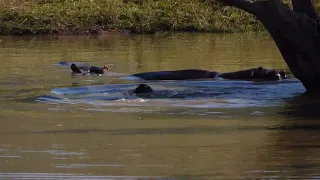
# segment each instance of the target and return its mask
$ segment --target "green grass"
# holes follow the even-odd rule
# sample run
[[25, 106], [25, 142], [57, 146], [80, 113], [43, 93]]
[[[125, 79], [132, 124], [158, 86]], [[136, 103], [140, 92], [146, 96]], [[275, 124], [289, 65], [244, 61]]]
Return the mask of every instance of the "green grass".
[[206, 0], [0, 0], [0, 34], [54, 34], [58, 33], [73, 34], [85, 34], [100, 33], [106, 30], [126, 30], [137, 33], [153, 33], [159, 31], [183, 31], [206, 32], [230, 32], [261, 31], [265, 28], [251, 15], [235, 8], [222, 6], [214, 1]]

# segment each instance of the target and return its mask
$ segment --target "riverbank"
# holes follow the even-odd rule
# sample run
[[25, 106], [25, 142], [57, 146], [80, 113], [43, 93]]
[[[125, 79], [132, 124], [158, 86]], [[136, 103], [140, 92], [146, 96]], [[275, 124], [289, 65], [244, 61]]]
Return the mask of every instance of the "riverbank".
[[160, 31], [176, 31], [199, 32], [236, 32], [263, 31], [263, 26], [251, 15], [235, 8], [222, 6], [221, 4], [207, 0], [178, 0], [174, 1], [170, 0], [0, 0], [0, 35], [46, 34], [73, 35], [107, 34], [114, 33], [154, 33]]

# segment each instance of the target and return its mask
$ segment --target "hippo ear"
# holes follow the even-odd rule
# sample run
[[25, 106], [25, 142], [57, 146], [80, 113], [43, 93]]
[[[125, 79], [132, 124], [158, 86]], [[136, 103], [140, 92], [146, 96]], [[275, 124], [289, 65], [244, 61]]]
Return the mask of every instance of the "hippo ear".
[[261, 71], [264, 69], [260, 66], [259, 68], [258, 66], [258, 70]]

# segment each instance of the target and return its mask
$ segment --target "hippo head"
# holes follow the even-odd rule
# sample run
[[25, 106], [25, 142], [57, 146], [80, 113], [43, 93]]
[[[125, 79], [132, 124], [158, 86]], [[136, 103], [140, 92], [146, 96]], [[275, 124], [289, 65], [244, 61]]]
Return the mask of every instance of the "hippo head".
[[281, 80], [282, 79], [280, 73], [278, 71], [272, 70], [273, 71], [266, 72], [265, 75], [265, 79], [268, 80]]
[[253, 77], [257, 78], [258, 79], [273, 80], [277, 80], [286, 79], [287, 77], [285, 71], [278, 71], [274, 69], [270, 70], [271, 69], [267, 69], [260, 67], [258, 67], [253, 73]]
[[108, 73], [107, 72], [109, 69], [110, 68], [106, 65], [102, 66], [104, 67], [91, 66], [90, 69], [90, 73], [95, 74], [99, 74], [97, 75], [102, 74]]
[[134, 89], [133, 93], [138, 94], [149, 93], [153, 93], [153, 91], [151, 87], [145, 84], [141, 84], [135, 89]]
[[104, 65], [103, 67], [103, 71], [105, 74], [108, 70], [109, 72], [109, 67], [106, 65]]
[[279, 73], [280, 74], [282, 79], [287, 79], [288, 78], [286, 74], [286, 70], [280, 70]]

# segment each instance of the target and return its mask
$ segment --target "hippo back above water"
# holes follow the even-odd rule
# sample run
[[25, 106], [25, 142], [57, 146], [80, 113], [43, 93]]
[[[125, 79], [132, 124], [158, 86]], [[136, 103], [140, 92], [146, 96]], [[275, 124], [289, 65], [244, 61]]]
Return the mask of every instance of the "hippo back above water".
[[285, 73], [285, 71], [277, 71], [273, 69], [267, 69], [260, 67], [256, 68], [251, 69], [232, 72], [224, 73], [220, 74], [220, 73], [213, 71], [202, 70], [196, 69], [178, 70], [174, 71], [161, 71], [147, 72], [134, 74], [131, 76], [134, 76], [140, 78], [144, 80], [182, 80], [201, 79], [216, 78], [218, 77], [226, 79], [243, 80], [277, 80], [286, 79], [287, 77]]
[[188, 70], [184, 70], [166, 71], [160, 71], [148, 72], [133, 74], [132, 76], [138, 77], [145, 80], [185, 80], [196, 79], [211, 78], [215, 78], [219, 76], [219, 73], [215, 72], [208, 71], [204, 70], [192, 69], [186, 69]]

